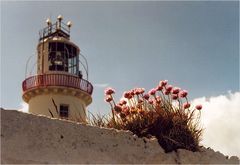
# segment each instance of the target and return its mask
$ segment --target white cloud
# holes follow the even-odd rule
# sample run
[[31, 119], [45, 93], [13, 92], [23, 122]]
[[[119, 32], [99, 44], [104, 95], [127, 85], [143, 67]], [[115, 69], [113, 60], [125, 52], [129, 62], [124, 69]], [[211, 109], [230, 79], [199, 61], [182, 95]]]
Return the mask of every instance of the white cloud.
[[203, 135], [203, 139], [202, 144], [206, 147], [210, 147], [215, 150], [219, 151], [226, 155], [232, 156], [236, 155], [236, 156], [240, 157], [240, 92], [232, 93], [230, 92], [226, 95], [222, 95], [214, 97], [207, 98], [205, 97], [194, 99], [192, 103], [195, 105], [198, 104], [202, 104], [203, 106], [201, 120], [205, 129]]
[[24, 112], [28, 112], [28, 108], [29, 108], [28, 104], [24, 102], [21, 102], [21, 108], [18, 110]]
[[100, 83], [99, 84], [95, 84], [92, 86], [96, 87], [101, 88], [105, 88], [110, 85], [107, 83]]

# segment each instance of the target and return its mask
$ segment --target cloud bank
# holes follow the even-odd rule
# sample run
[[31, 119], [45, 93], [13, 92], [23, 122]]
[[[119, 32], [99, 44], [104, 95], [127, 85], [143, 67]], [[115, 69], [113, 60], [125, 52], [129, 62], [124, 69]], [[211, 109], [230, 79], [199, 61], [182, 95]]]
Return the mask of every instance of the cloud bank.
[[22, 107], [18, 110], [24, 112], [28, 112], [29, 105], [27, 103], [23, 102], [21, 102], [20, 106]]
[[203, 139], [202, 144], [206, 147], [210, 147], [215, 150], [219, 151], [227, 155], [231, 156], [235, 155], [240, 157], [240, 92], [232, 93], [230, 92], [226, 95], [222, 95], [214, 97], [207, 98], [205, 97], [194, 99], [193, 102], [194, 105], [198, 104], [202, 104], [203, 106], [201, 119], [203, 126], [205, 129], [203, 135]]

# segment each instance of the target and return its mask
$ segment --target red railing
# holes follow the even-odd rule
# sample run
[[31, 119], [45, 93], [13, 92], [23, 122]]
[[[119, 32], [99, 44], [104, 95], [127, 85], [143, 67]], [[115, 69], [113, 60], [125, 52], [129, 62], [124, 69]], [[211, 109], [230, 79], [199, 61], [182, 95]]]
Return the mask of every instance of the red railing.
[[37, 87], [52, 86], [59, 86], [70, 87], [82, 90], [82, 91], [86, 92], [91, 95], [93, 91], [93, 87], [91, 83], [86, 80], [73, 76], [69, 75], [57, 74], [46, 74], [42, 75], [38, 75], [34, 76], [28, 78], [23, 81], [22, 86], [23, 92], [27, 92], [26, 91]]

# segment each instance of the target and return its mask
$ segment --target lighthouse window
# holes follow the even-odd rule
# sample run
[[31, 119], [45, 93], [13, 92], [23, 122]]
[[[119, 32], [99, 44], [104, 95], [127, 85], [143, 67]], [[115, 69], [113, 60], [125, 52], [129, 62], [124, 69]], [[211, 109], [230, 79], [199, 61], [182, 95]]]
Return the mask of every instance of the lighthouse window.
[[49, 45], [49, 58], [48, 56], [49, 64], [49, 70], [54, 71], [68, 71], [68, 66], [67, 53], [68, 52], [64, 51], [64, 43], [58, 42], [50, 42]]
[[56, 42], [51, 42], [53, 43], [49, 43], [49, 51], [56, 51], [57, 50], [56, 47]]
[[78, 54], [76, 52], [76, 48], [73, 48], [73, 55], [74, 55]]
[[57, 51], [64, 51], [64, 43], [59, 42], [58, 44], [57, 42]]
[[50, 61], [49, 70], [63, 71], [67, 69], [67, 63], [66, 58], [64, 58], [63, 52], [55, 51], [57, 52], [50, 52], [49, 55], [49, 63]]
[[78, 74], [78, 61], [77, 48], [72, 45], [66, 43], [60, 42], [50, 42], [49, 45], [49, 54], [48, 58], [49, 64], [49, 70], [52, 71], [64, 71], [73, 74]]
[[68, 72], [72, 74], [77, 74], [77, 56], [73, 57], [68, 59], [68, 70], [69, 68]]
[[71, 57], [72, 54], [72, 46], [68, 44], [65, 45], [68, 52]]
[[64, 104], [61, 104], [60, 107], [60, 117], [66, 117], [66, 119], [69, 115], [69, 106]]

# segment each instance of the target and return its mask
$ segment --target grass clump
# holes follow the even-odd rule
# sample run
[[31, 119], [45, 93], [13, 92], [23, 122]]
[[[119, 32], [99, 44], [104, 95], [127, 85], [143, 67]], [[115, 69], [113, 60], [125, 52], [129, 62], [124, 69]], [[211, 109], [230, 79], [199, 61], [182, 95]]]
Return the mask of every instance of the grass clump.
[[167, 153], [179, 149], [185, 149], [193, 151], [199, 151], [199, 143], [202, 134], [202, 130], [199, 125], [202, 106], [198, 105], [193, 108], [187, 98], [188, 92], [177, 87], [174, 87], [168, 84], [167, 80], [160, 81], [160, 84], [155, 88], [151, 89], [147, 94], [144, 88], [135, 88], [123, 93], [123, 97], [117, 104], [113, 97], [115, 91], [111, 88], [107, 88], [105, 91], [105, 101], [108, 102], [111, 108], [112, 117], [108, 120], [99, 116], [92, 121], [93, 125], [132, 131], [135, 134], [140, 137], [149, 137], [154, 136], [157, 138], [160, 145]]

